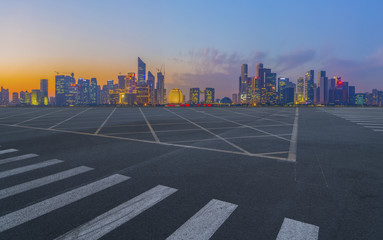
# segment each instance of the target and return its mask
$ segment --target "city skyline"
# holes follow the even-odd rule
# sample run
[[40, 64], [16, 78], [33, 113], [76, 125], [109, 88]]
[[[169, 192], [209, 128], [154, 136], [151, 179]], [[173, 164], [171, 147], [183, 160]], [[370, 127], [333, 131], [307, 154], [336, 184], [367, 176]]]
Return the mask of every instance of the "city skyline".
[[168, 104], [184, 104], [197, 105], [202, 103], [211, 105], [215, 103], [249, 105], [255, 106], [262, 105], [295, 105], [299, 104], [318, 105], [368, 105], [383, 106], [383, 90], [375, 88], [370, 92], [360, 92], [355, 86], [338, 76], [331, 77], [323, 70], [317, 72], [317, 78], [315, 70], [309, 70], [295, 81], [290, 81], [290, 77], [280, 76], [270, 68], [266, 68], [263, 63], [257, 63], [254, 76], [249, 75], [249, 69], [248, 64], [241, 64], [237, 93], [234, 88], [231, 97], [227, 96], [216, 98], [215, 86], [201, 90], [196, 86], [189, 88], [190, 92], [188, 101], [185, 94], [189, 91], [183, 91], [178, 88], [173, 88], [167, 97], [164, 65], [157, 69], [157, 81], [152, 72], [146, 69], [146, 63], [138, 56], [137, 61], [137, 72], [119, 73], [117, 80], [108, 80], [106, 84], [99, 84], [97, 78], [93, 77], [89, 79], [78, 77], [77, 81], [74, 73], [56, 73], [54, 86], [55, 92], [53, 96], [49, 96], [48, 91], [49, 85], [48, 79], [40, 79], [40, 89], [33, 89], [29, 91], [11, 92], [1, 85], [0, 98], [0, 105], [30, 105], [35, 106], [39, 105], [62, 106], [89, 105], [125, 105], [152, 106]]
[[[37, 1], [32, 4], [25, 1], [5, 1], [1, 24], [3, 35], [0, 44], [2, 54], [0, 84], [12, 92], [38, 88], [38, 80], [47, 78], [50, 82], [49, 92], [51, 96], [54, 91], [52, 83], [55, 71], [68, 73], [75, 72], [77, 76], [87, 79], [96, 77], [101, 85], [112, 79], [116, 81], [117, 74], [132, 69], [136, 69], [135, 56], [141, 56], [149, 67], [150, 72], [156, 72], [155, 66], [166, 65], [168, 89], [179, 88], [186, 92], [192, 87], [197, 86], [204, 88], [216, 85], [218, 97], [230, 96], [238, 84], [232, 81], [238, 74], [237, 66], [244, 63], [249, 63], [249, 69], [255, 69], [256, 62], [264, 62], [281, 76], [287, 76], [292, 80], [297, 79], [301, 73], [311, 69], [318, 71], [326, 69], [328, 76], [342, 76], [347, 81], [353, 83], [360, 92], [365, 92], [375, 88], [382, 89], [383, 61], [383, 34], [374, 28], [375, 23], [379, 22], [381, 2], [371, 2], [368, 6], [358, 1], [347, 1], [312, 3], [302, 2], [286, 3], [280, 0], [274, 3], [245, 1], [234, 3], [228, 2], [221, 4], [196, 2], [190, 3], [162, 3], [158, 5], [150, 1], [142, 3], [126, 3], [118, 0], [114, 4], [90, 1], [77, 2], [71, 1], [65, 3], [42, 1]], [[315, 10], [321, 17], [305, 18], [303, 13]], [[61, 20], [56, 17], [70, 11], [72, 16]], [[134, 24], [127, 19], [143, 19]], [[130, 15], [126, 18], [124, 13], [131, 8]], [[285, 11], [285, 6], [289, 4], [289, 11]], [[144, 15], [137, 9], [145, 9]], [[359, 17], [353, 17], [357, 12]]]

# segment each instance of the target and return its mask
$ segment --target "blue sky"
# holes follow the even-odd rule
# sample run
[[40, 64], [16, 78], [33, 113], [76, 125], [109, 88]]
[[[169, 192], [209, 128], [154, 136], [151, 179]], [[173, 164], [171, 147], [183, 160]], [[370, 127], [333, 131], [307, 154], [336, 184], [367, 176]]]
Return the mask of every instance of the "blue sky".
[[339, 75], [357, 87], [357, 91], [369, 91], [373, 88], [383, 89], [383, 60], [382, 1], [307, 1], [296, 0], [292, 1], [271, 0], [257, 1], [93, 1], [88, 0], [66, 1], [14, 1], [3, 0], [0, 4], [0, 67], [0, 84], [16, 89], [24, 84], [26, 70], [37, 84], [39, 78], [49, 78], [53, 87], [54, 71], [70, 72], [74, 71], [78, 77], [97, 77], [101, 83], [109, 79], [116, 79], [119, 72], [137, 71], [136, 63], [138, 55], [147, 63], [148, 69], [156, 73], [156, 68], [165, 63], [167, 88], [179, 87], [185, 92], [190, 87], [215, 87], [218, 97], [228, 96], [237, 91], [241, 63], [249, 63], [249, 74], [254, 74], [256, 62], [260, 61], [277, 72], [279, 76], [288, 76], [294, 81], [308, 70], [327, 70], [330, 76]]

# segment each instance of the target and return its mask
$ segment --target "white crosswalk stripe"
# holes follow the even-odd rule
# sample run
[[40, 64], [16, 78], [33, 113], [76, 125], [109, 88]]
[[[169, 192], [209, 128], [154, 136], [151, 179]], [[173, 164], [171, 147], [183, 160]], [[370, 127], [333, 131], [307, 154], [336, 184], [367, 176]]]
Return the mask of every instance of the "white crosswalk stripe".
[[17, 194], [49, 184], [55, 182], [78, 175], [79, 174], [87, 172], [94, 169], [85, 166], [82, 166], [75, 168], [54, 174], [44, 177], [27, 182], [4, 189], [0, 190], [0, 200]]
[[284, 219], [284, 220], [281, 228], [276, 239], [277, 240], [316, 240], [318, 239], [319, 231], [319, 227], [314, 225], [309, 224], [294, 220], [287, 218]]
[[164, 186], [160, 185], [120, 205], [105, 213], [85, 224], [71, 231], [64, 235], [57, 238], [57, 240], [67, 240], [71, 239], [84, 240], [96, 240], [130, 220], [144, 211], [148, 209], [177, 191], [177, 189], [171, 188]]
[[347, 108], [345, 109], [325, 109], [327, 110], [321, 109], [321, 111], [327, 112], [336, 116], [344, 119], [361, 126], [365, 127], [374, 131], [383, 133], [382, 129], [383, 125], [383, 112], [379, 109], [372, 108], [368, 109], [356, 108]]
[[34, 170], [37, 169], [42, 168], [53, 165], [59, 163], [63, 162], [62, 160], [54, 159], [46, 161], [40, 163], [29, 165], [26, 166], [0, 172], [0, 179], [11, 176]]
[[0, 155], [8, 153], [10, 153], [18, 151], [17, 149], [12, 149], [14, 148], [10, 149], [0, 150]]
[[46, 214], [60, 208], [82, 199], [93, 194], [113, 186], [117, 184], [125, 181], [129, 179], [129, 177], [117, 174], [111, 176], [86, 185], [64, 193], [37, 203], [16, 211], [8, 214], [4, 216], [0, 217], [0, 232], [2, 232], [12, 228]]
[[0, 165], [12, 162], [19, 161], [35, 157], [39, 156], [36, 154], [26, 154], [24, 155], [17, 156], [15, 157], [11, 157], [3, 159], [0, 160]]
[[211, 237], [226, 220], [233, 212], [237, 207], [237, 205], [213, 199], [171, 235], [166, 240], [206, 240], [211, 238]]

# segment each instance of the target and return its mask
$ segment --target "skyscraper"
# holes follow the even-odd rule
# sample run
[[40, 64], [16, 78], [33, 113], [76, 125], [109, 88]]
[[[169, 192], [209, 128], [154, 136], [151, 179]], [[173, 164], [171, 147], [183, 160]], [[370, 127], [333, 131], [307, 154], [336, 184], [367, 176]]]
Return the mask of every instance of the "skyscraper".
[[157, 100], [158, 104], [165, 104], [165, 92], [164, 83], [165, 77], [164, 75], [160, 70], [157, 74]]
[[289, 78], [281, 77], [279, 78], [278, 79], [278, 88], [279, 102], [283, 104], [285, 102], [283, 92], [284, 94], [284, 90], [286, 86], [289, 82]]
[[79, 78], [78, 80], [79, 90], [79, 100], [78, 104], [82, 105], [86, 105], [90, 104], [90, 81], [87, 79], [83, 79]]
[[200, 103], [200, 89], [198, 88], [190, 88], [190, 97], [189, 95], [190, 104], [194, 104], [195, 105]]
[[319, 89], [319, 103], [323, 105], [328, 104], [329, 102], [329, 84], [328, 79], [326, 76], [326, 71], [319, 71], [318, 74], [318, 85], [317, 85]]
[[155, 82], [155, 78], [153, 74], [149, 71], [148, 72], [148, 76], [147, 83], [149, 91], [149, 104], [154, 104], [155, 102], [154, 96]]
[[97, 79], [95, 78], [91, 78], [90, 87], [89, 87], [90, 103], [92, 105], [96, 105], [97, 103]]
[[205, 92], [205, 102], [206, 104], [210, 104], [214, 103], [215, 99], [215, 89], [213, 88], [206, 88], [204, 92]]
[[309, 70], [305, 75], [305, 99], [308, 104], [313, 104], [314, 102], [314, 70]]
[[125, 89], [126, 87], [126, 75], [118, 75], [118, 88], [121, 89]]
[[59, 106], [64, 106], [66, 103], [65, 92], [66, 94], [66, 76], [64, 75], [56, 75], [55, 78], [55, 91], [56, 105]]
[[297, 95], [296, 100], [298, 104], [306, 103], [305, 102], [305, 82], [303, 77], [301, 77], [297, 79]]
[[242, 64], [241, 67], [240, 85], [239, 94], [240, 99], [240, 103], [245, 104], [246, 104], [248, 99], [247, 100], [247, 95], [248, 87], [247, 89], [248, 79], [248, 65], [246, 64]]
[[138, 85], [144, 85], [146, 82], [146, 65], [138, 56]]
[[42, 98], [48, 98], [48, 80], [46, 79], [41, 79], [40, 82], [40, 91], [42, 95]]

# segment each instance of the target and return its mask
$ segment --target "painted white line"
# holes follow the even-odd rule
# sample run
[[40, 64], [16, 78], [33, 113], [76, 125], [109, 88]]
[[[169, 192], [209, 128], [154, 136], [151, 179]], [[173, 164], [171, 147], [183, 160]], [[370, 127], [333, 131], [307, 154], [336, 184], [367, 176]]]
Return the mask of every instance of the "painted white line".
[[296, 107], [296, 110], [294, 122], [290, 144], [288, 158], [291, 162], [292, 161], [296, 162], [297, 141], [298, 135], [298, 125], [299, 113], [299, 109], [300, 108]]
[[[250, 155], [246, 153], [212, 148], [193, 146], [185, 145], [162, 142], [156, 143], [158, 142], [148, 140], [138, 139], [124, 137], [104, 135], [100, 134], [99, 135], [95, 135], [92, 133], [81, 132], [71, 131], [60, 129], [54, 129], [37, 127], [25, 126], [13, 126], [9, 124], [1, 124], [0, 122], [0, 126], [7, 126], [27, 129], [31, 129], [44, 131], [48, 131], [65, 133], [79, 135], [89, 136], [94, 137], [98, 137], [128, 141], [138, 142], [152, 144], [156, 144], [165, 146], [169, 146], [181, 148], [191, 149], [195, 149], [199, 150], [216, 152], [232, 154], [237, 155], [243, 155], [248, 156]], [[272, 156], [268, 156], [255, 154], [251, 154], [250, 156], [265, 158], [272, 159], [280, 161], [291, 162], [287, 158], [283, 158]]]
[[[206, 115], [207, 115], [220, 119], [224, 120], [228, 122], [231, 122], [238, 125], [258, 131], [275, 137], [286, 141], [291, 141], [288, 139], [283, 137], [277, 136], [279, 135], [273, 134], [271, 133], [248, 125], [242, 124], [238, 122], [234, 121], [218, 116], [216, 116], [212, 114], [204, 112], [201, 112]], [[194, 109], [190, 109], [195, 111], [197, 111]]]
[[116, 174], [111, 176], [86, 185], [45, 200], [0, 217], [0, 232], [7, 230], [27, 222], [41, 216], [77, 201], [81, 199], [120, 183], [129, 179], [130, 178], [122, 175]]
[[373, 129], [373, 131], [380, 132], [382, 132], [383, 130], [383, 129]]
[[206, 240], [210, 239], [217, 230], [222, 225], [238, 206], [234, 204], [229, 203], [213, 199], [171, 235], [166, 240]]
[[20, 114], [17, 114], [5, 117], [0, 118], [0, 120], [5, 119], [6, 119], [17, 116], [21, 116], [36, 112], [38, 112], [43, 110], [45, 109], [39, 109], [35, 111], [26, 112], [22, 111], [24, 112]]
[[96, 131], [94, 134], [96, 135], [100, 134], [99, 133], [110, 118], [116, 110], [117, 108], [116, 106], [101, 125]]
[[[178, 143], [195, 142], [212, 141], [218, 141], [221, 139], [213, 138], [209, 138], [207, 139], [191, 140], [173, 141], [167, 143]], [[225, 139], [229, 140], [232, 139], [240, 139], [257, 138], [272, 137], [274, 136], [266, 135], [257, 135], [253, 136], [249, 136], [233, 137], [226, 137]], [[290, 136], [293, 134], [279, 134], [279, 136]]]
[[58, 240], [67, 240], [71, 239], [82, 240], [94, 240], [98, 239], [127, 222], [151, 207], [163, 200], [178, 190], [164, 186], [160, 185], [146, 192], [145, 192], [130, 200], [103, 214], [73, 230], [55, 239]]
[[251, 153], [240, 147], [232, 143], [219, 135], [216, 134], [207, 129], [196, 123], [176, 113], [165, 108], [163, 108], [167, 111], [181, 118], [198, 127], [212, 135], [220, 139], [230, 145], [244, 153], [250, 155]]
[[367, 125], [363, 125], [363, 127], [370, 128], [375, 128], [380, 129], [378, 128], [383, 128], [383, 126], [375, 126]]
[[51, 160], [45, 161], [40, 163], [29, 165], [22, 167], [17, 168], [5, 171], [0, 172], [0, 179], [15, 175], [30, 171], [37, 169], [42, 168], [53, 165], [59, 163], [64, 162], [61, 160], [53, 159]]
[[2, 199], [33, 189], [49, 184], [55, 182], [80, 174], [94, 169], [89, 167], [84, 166], [80, 166], [80, 167], [75, 168], [54, 174], [27, 182], [20, 184], [4, 189], [0, 190], [0, 199]]
[[57, 123], [57, 124], [50, 127], [48, 128], [51, 129], [56, 128], [58, 126], [74, 118], [87, 111], [92, 108], [88, 108], [86, 109], [85, 110], [78, 113], [69, 118], [64, 120], [61, 122]]
[[258, 153], [261, 155], [269, 155], [282, 154], [290, 153], [287, 151], [279, 151], [281, 152], [276, 152], [262, 153]]
[[8, 153], [16, 152], [19, 150], [15, 149], [7, 149], [5, 150], [0, 150], [0, 155]]
[[276, 239], [277, 240], [316, 240], [318, 239], [319, 231], [319, 227], [314, 225], [309, 224], [294, 220], [287, 218], [284, 219], [284, 220], [281, 228]]
[[158, 137], [155, 132], [150, 123], [147, 119], [145, 115], [141, 109], [140, 107], [139, 110], [141, 113], [146, 123], [152, 134], [152, 135], [156, 142], [160, 142], [159, 138]]
[[[255, 118], [259, 118], [254, 121], [266, 120], [275, 122], [288, 125], [292, 125], [281, 121], [280, 121], [268, 118], [260, 117], [249, 114], [244, 113], [230, 110], [225, 109], [221, 109], [224, 111], [231, 112], [242, 115], [249, 116]], [[254, 113], [256, 112], [252, 111], [250, 112], [254, 112]]]
[[59, 112], [66, 110], [67, 109], [62, 109], [57, 111], [56, 111], [41, 115], [27, 120], [14, 124], [14, 125], [18, 125], [28, 122], [32, 121], [36, 119], [38, 119], [42, 117], [44, 117], [51, 114]]
[[39, 156], [36, 154], [24, 154], [26, 155], [22, 155], [8, 158], [5, 159], [1, 159], [0, 161], [0, 165], [12, 162], [23, 160]]

